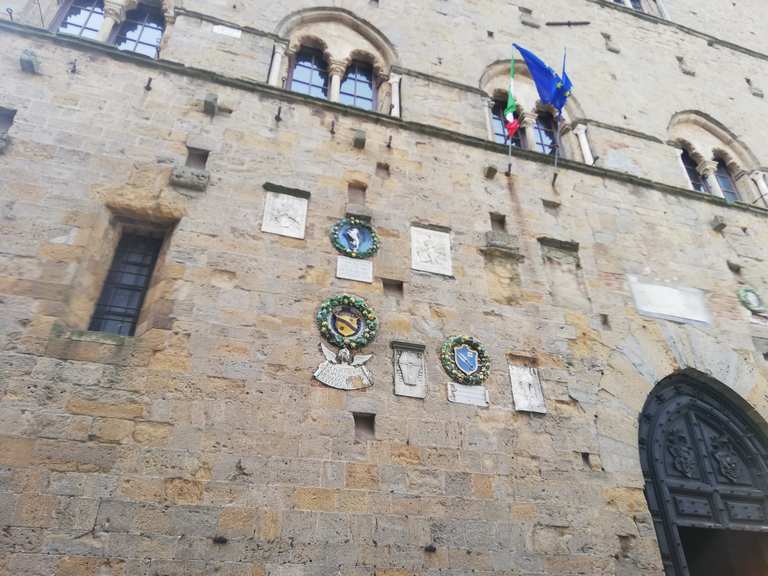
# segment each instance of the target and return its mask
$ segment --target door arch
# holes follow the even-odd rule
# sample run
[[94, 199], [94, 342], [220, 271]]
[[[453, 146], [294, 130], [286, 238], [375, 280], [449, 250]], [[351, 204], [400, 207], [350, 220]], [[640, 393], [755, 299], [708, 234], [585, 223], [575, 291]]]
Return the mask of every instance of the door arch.
[[641, 464], [645, 480], [645, 493], [656, 531], [666, 576], [695, 576], [728, 572], [714, 566], [720, 562], [724, 566], [738, 565], [744, 576], [752, 573], [752, 568], [741, 566], [752, 555], [758, 565], [754, 574], [768, 574], [768, 441], [758, 426], [744, 411], [711, 384], [690, 374], [676, 374], [661, 381], [650, 393], [640, 418], [639, 439]]

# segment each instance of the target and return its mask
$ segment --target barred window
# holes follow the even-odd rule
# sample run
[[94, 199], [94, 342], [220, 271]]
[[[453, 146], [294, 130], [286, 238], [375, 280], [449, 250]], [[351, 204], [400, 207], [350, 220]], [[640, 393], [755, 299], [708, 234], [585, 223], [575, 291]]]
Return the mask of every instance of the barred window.
[[701, 175], [698, 171], [697, 164], [687, 149], [684, 148], [681, 154], [681, 159], [691, 185], [694, 191], [709, 193], [710, 191], [705, 179]]
[[[492, 111], [492, 125], [495, 143], [508, 144], [508, 133], [506, 129], [506, 120], [504, 116], [504, 111], [506, 107], [506, 102], [502, 100], [494, 100]], [[522, 127], [513, 136], [511, 143], [513, 147], [522, 148]], [[515, 119], [520, 118], [516, 110], [514, 114]]]
[[549, 112], [539, 112], [534, 125], [535, 145], [535, 150], [541, 153], [549, 155], [554, 155], [557, 147], [557, 136], [554, 116]]
[[144, 299], [146, 295], [163, 239], [159, 237], [129, 233], [121, 237], [88, 330], [90, 330], [130, 336], [134, 334]]
[[340, 102], [352, 106], [367, 110], [374, 110], [374, 77], [372, 65], [364, 62], [353, 61], [347, 69], [340, 88]]
[[735, 181], [726, 164], [722, 159], [717, 159], [717, 168], [715, 174], [726, 201], [733, 203], [740, 200], [739, 194], [736, 185]]
[[84, 38], [95, 39], [98, 37], [104, 17], [104, 5], [103, 0], [73, 0], [66, 6], [63, 18], [58, 27], [58, 32], [72, 35]]
[[296, 55], [296, 61], [292, 72], [291, 89], [296, 92], [325, 99], [328, 95], [328, 75], [327, 64], [321, 51], [317, 49], [308, 47], [302, 47]]
[[127, 12], [125, 21], [121, 23], [115, 43], [120, 50], [131, 52], [156, 59], [159, 54], [159, 49], [165, 26], [163, 14], [160, 8], [140, 3], [137, 8]]

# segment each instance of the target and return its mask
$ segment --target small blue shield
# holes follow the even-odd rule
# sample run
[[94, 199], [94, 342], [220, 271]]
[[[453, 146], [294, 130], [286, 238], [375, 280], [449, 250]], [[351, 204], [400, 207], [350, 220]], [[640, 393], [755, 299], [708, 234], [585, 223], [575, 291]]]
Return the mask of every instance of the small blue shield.
[[476, 372], [478, 369], [478, 353], [467, 345], [465, 344], [454, 348], [454, 359], [457, 366], [463, 373], [469, 376]]

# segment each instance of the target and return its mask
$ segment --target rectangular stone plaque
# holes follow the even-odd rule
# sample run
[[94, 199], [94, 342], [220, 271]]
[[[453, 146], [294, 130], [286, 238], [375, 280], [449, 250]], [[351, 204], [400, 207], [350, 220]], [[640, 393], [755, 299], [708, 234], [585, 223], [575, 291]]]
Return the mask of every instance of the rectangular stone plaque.
[[214, 33], [229, 36], [235, 38], [240, 38], [242, 33], [241, 29], [233, 28], [228, 26], [222, 25], [213, 25], [212, 30]]
[[628, 276], [636, 307], [640, 314], [653, 317], [675, 321], [701, 323], [710, 324], [710, 316], [703, 291], [698, 289], [681, 287], [672, 287], [642, 282], [638, 277]]
[[308, 204], [308, 198], [279, 192], [266, 191], [265, 206], [262, 227], [262, 231], [299, 239], [304, 239]]
[[474, 386], [469, 386], [451, 382], [448, 385], [448, 400], [453, 403], [464, 404], [485, 407], [489, 407], [489, 401], [487, 389], [483, 386], [476, 385]]
[[336, 277], [342, 279], [346, 279], [369, 283], [373, 283], [373, 265], [372, 261], [347, 257], [340, 255], [337, 258]]
[[393, 352], [394, 389], [395, 395], [419, 398], [426, 398], [426, 378], [425, 345], [394, 341], [391, 344]]
[[412, 226], [411, 231], [411, 246], [412, 268], [416, 270], [425, 271], [448, 276], [452, 276], [452, 266], [450, 236], [449, 231], [444, 231]]
[[542, 386], [537, 368], [529, 366], [515, 365], [508, 365], [515, 410], [523, 412], [547, 413], [546, 404], [544, 398]]

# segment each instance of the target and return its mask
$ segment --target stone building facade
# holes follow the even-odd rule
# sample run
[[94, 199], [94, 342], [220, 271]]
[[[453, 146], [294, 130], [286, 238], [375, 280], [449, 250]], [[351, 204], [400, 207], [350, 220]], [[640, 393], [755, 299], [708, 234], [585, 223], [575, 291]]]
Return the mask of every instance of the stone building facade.
[[[11, 576], [291, 576], [698, 575], [705, 563], [757, 574], [768, 563], [765, 434], [768, 411], [768, 321], [759, 294], [768, 294], [768, 100], [768, 56], [762, 0], [723, 4], [717, 0], [508, 0], [169, 1], [145, 4], [130, 0], [3, 0], [0, 39], [0, 574]], [[498, 102], [505, 101], [513, 41], [558, 67], [565, 47], [574, 90], [556, 134], [522, 62], [515, 64], [521, 135], [510, 153], [498, 136]], [[378, 322], [378, 334], [347, 364], [319, 331], [317, 313], [323, 302], [342, 293], [364, 298]], [[491, 368], [482, 386], [461, 386], [445, 371], [441, 349], [448, 338], [460, 334], [480, 341]], [[370, 259], [343, 259], [328, 233], [346, 215], [371, 224], [381, 246]], [[107, 314], [110, 285], [149, 282], [133, 296], [134, 322], [122, 323]], [[354, 373], [347, 391], [324, 384], [314, 376], [320, 366]], [[131, 281], [115, 279], [120, 261]]]

